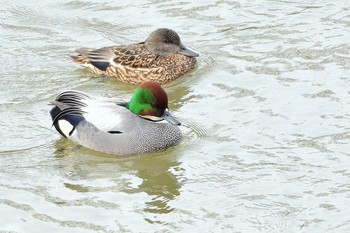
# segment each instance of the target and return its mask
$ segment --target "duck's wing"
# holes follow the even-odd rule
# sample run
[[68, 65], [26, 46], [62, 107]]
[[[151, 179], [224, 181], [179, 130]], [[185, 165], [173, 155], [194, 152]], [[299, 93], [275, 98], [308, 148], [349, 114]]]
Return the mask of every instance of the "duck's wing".
[[77, 55], [71, 55], [72, 60], [77, 63], [81, 65], [89, 67], [91, 65], [97, 68], [102, 71], [106, 71], [109, 66], [113, 63], [114, 55], [114, 47], [102, 47], [104, 48], [96, 49], [79, 49], [75, 51], [79, 54]]
[[122, 46], [114, 47], [114, 57], [113, 62], [114, 66], [118, 66], [118, 65], [135, 68], [151, 68], [154, 63], [155, 59], [156, 61], [157, 56], [149, 52], [145, 49], [144, 42], [140, 42], [142, 43], [133, 44], [126, 46]]
[[77, 91], [65, 91], [57, 96], [57, 97], [52, 103], [54, 106], [50, 112], [52, 118], [53, 124], [58, 132], [65, 137], [68, 138], [73, 134], [78, 125], [85, 121], [93, 125], [98, 129], [105, 132], [113, 134], [118, 133], [122, 133], [127, 130], [128, 126], [124, 119], [129, 119], [133, 114], [125, 107], [125, 102], [118, 101], [106, 99], [101, 99], [95, 98], [85, 93]]
[[76, 51], [80, 54], [70, 56], [74, 62], [88, 67], [91, 65], [97, 68], [102, 71], [106, 71], [110, 66], [115, 67], [147, 68], [151, 67], [157, 56], [152, 54], [145, 49], [143, 41], [140, 43], [127, 45], [125, 46], [115, 46], [105, 47], [98, 49], [80, 49]]

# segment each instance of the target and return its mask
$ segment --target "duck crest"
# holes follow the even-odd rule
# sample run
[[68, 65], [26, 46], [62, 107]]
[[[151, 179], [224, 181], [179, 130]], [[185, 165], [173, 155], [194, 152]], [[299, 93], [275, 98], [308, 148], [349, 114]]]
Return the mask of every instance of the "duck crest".
[[155, 104], [158, 106], [156, 107], [165, 108], [163, 109], [168, 108], [168, 98], [166, 93], [159, 83], [152, 81], [146, 81], [142, 83], [141, 82], [140, 87], [145, 88], [151, 91], [154, 97]]
[[141, 83], [139, 87], [135, 91], [131, 99], [127, 105], [130, 111], [138, 115], [149, 115], [160, 116], [164, 114], [164, 110], [168, 107], [168, 100], [167, 95], [163, 88], [156, 82], [152, 81], [146, 81]]
[[151, 91], [147, 89], [137, 88], [134, 93], [130, 101], [127, 105], [128, 109], [134, 113], [138, 115], [139, 115], [145, 110], [147, 111], [152, 109], [152, 105], [150, 104], [154, 101], [154, 97]]
[[176, 32], [170, 29], [161, 28], [156, 30], [150, 34], [146, 41], [128, 45], [104, 47], [99, 49], [81, 49], [76, 51], [80, 54], [71, 56], [72, 60], [77, 63], [97, 74], [102, 74], [115, 77], [122, 82], [129, 83], [138, 84], [143, 81], [150, 80], [156, 81], [160, 83], [165, 83], [177, 78], [194, 68], [196, 64], [196, 57], [199, 56], [198, 53], [191, 51], [182, 44], [180, 38]]

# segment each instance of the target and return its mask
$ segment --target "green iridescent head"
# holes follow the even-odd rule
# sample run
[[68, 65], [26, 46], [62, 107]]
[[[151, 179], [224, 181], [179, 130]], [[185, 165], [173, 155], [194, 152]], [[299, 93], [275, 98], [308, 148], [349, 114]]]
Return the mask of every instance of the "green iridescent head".
[[135, 114], [152, 121], [160, 121], [166, 119], [170, 124], [181, 125], [176, 119], [172, 117], [168, 111], [168, 100], [167, 95], [163, 88], [156, 82], [152, 81], [146, 81], [141, 83], [134, 93], [131, 99], [127, 105], [128, 109]]

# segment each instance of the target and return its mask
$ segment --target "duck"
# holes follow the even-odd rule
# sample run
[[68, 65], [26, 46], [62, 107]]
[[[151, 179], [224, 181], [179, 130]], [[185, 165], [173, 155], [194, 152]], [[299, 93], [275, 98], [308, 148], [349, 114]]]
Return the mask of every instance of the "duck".
[[129, 101], [118, 100], [111, 98], [94, 97], [84, 92], [73, 90], [64, 91], [57, 96], [51, 103], [53, 106], [50, 112], [52, 124], [58, 132], [64, 137], [82, 146], [97, 151], [115, 155], [135, 155], [164, 149], [179, 143], [182, 137], [181, 131], [179, 127], [181, 124], [176, 118], [171, 115], [168, 109], [168, 98], [166, 93], [159, 83], [154, 81], [144, 81], [136, 88]]
[[133, 84], [138, 84], [147, 80], [152, 80], [164, 84], [181, 76], [195, 67], [197, 61], [198, 53], [189, 49], [183, 45], [178, 34], [174, 30], [166, 28], [159, 28], [151, 33], [145, 41], [126, 45], [104, 47], [97, 49], [79, 49], [75, 51], [79, 54], [70, 56], [75, 63], [87, 68], [95, 74], [110, 76], [115, 77], [121, 82]]

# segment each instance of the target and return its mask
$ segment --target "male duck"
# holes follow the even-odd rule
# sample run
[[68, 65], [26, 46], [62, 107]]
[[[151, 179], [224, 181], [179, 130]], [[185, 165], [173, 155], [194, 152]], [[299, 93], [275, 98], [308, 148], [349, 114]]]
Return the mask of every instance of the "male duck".
[[138, 84], [146, 80], [152, 80], [161, 83], [165, 83], [174, 79], [193, 69], [196, 63], [196, 58], [199, 54], [186, 48], [181, 42], [179, 35], [173, 30], [164, 28], [160, 28], [152, 32], [144, 42], [121, 46], [104, 47], [99, 49], [91, 49], [93, 50], [84, 49], [76, 50], [80, 54], [71, 56], [73, 61], [89, 69], [94, 73], [114, 76], [119, 80], [126, 83]]
[[180, 122], [173, 118], [168, 111], [168, 103], [167, 94], [157, 82], [151, 81], [146, 81], [141, 83], [132, 96], [130, 102], [117, 102], [111, 99], [96, 98], [82, 92], [76, 91], [66, 91], [58, 95], [56, 99], [52, 103], [54, 106], [50, 112], [53, 121], [53, 125], [60, 134], [76, 143], [94, 150], [117, 155], [132, 155], [162, 149], [177, 144], [180, 140], [182, 136], [181, 132], [179, 128]]

